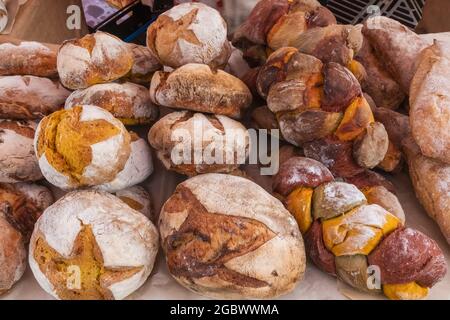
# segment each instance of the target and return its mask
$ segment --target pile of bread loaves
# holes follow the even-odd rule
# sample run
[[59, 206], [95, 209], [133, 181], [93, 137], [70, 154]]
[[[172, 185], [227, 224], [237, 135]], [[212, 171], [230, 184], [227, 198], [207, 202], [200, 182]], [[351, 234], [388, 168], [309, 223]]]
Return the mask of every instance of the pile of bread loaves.
[[[431, 41], [386, 18], [371, 18], [362, 26], [339, 26], [331, 12], [314, 0], [261, 0], [229, 42], [226, 22], [215, 9], [199, 3], [183, 3], [162, 14], [147, 30], [147, 47], [125, 43], [104, 31], [64, 42], [56, 53], [42, 43], [0, 43], [0, 294], [11, 289], [24, 272], [27, 261], [37, 281], [45, 291], [59, 299], [123, 299], [141, 287], [151, 273], [160, 245], [169, 271], [179, 284], [196, 293], [217, 299], [274, 298], [291, 292], [304, 277], [307, 256], [321, 269], [357, 289], [368, 293], [384, 293], [389, 299], [422, 299], [445, 276], [447, 267], [443, 252], [435, 241], [419, 231], [405, 227], [406, 215], [389, 180], [375, 171], [398, 172], [406, 155], [417, 195], [450, 242], [450, 138], [450, 85], [448, 81], [450, 42]], [[281, 131], [280, 170], [273, 178], [272, 195], [240, 171], [252, 148], [248, 126]], [[153, 172], [151, 146], [166, 169], [188, 177], [165, 202], [158, 217], [152, 214], [150, 196], [141, 185]], [[396, 112], [408, 95], [411, 118]], [[368, 276], [373, 266], [380, 270], [379, 284]], [[54, 203], [51, 189], [69, 192]], [[147, 141], [139, 136], [143, 126], [150, 128]]]

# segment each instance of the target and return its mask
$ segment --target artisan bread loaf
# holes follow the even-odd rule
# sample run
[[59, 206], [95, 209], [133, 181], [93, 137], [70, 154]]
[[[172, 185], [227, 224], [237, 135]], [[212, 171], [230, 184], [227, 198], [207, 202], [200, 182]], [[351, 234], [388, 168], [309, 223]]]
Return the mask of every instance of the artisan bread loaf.
[[225, 22], [218, 11], [202, 3], [182, 3], [161, 14], [155, 22], [151, 24], [147, 32], [147, 44], [150, 49], [163, 65], [175, 68], [191, 63], [198, 63], [210, 65], [212, 68], [225, 66], [231, 53], [231, 47], [227, 38], [227, 27]]
[[68, 98], [65, 104], [65, 108], [68, 109], [78, 105], [94, 105], [102, 108], [108, 111], [115, 117], [122, 121], [126, 125], [130, 125], [149, 124], [158, 118], [158, 109], [151, 101], [148, 89], [140, 85], [128, 82], [123, 84], [115, 83], [111, 83], [94, 85], [86, 89], [74, 91]]
[[206, 173], [229, 173], [235, 170], [246, 161], [250, 148], [250, 140], [248, 132], [242, 124], [225, 116], [217, 115], [207, 115], [185, 111], [170, 113], [158, 121], [150, 130], [148, 137], [150, 144], [157, 152], [158, 157], [167, 169], [190, 176]]
[[419, 61], [417, 71], [412, 81], [410, 93], [410, 121], [412, 134], [421, 151], [424, 156], [436, 159], [450, 165], [450, 42], [442, 42], [436, 41], [432, 46], [424, 50]]
[[0, 76], [13, 75], [30, 75], [44, 77], [49, 77], [53, 78], [58, 76], [56, 65], [57, 57], [56, 53], [46, 46], [37, 42], [27, 42], [23, 41], [16, 45], [11, 43], [6, 43], [0, 44]]
[[29, 254], [30, 267], [37, 281], [45, 291], [59, 299], [97, 299], [123, 299], [139, 288], [146, 280], [152, 271], [158, 248], [158, 232], [150, 220], [118, 198], [108, 193], [87, 190], [69, 193], [46, 210], [36, 224], [31, 240]]
[[66, 99], [71, 94], [59, 82], [50, 80], [46, 78], [31, 76], [6, 76], [0, 78], [0, 118], [23, 120], [38, 119], [62, 108]]
[[0, 119], [0, 182], [13, 183], [27, 181], [36, 181], [42, 179], [43, 177], [39, 167], [37, 159], [34, 151], [33, 142], [37, 125], [34, 121], [22, 121], [4, 120]]
[[155, 71], [160, 70], [162, 67], [158, 60], [152, 53], [149, 48], [139, 45], [133, 43], [127, 44], [131, 48], [133, 56], [133, 64], [132, 68], [128, 74], [123, 78], [131, 82], [148, 86], [151, 81], [153, 75]]
[[57, 67], [61, 82], [66, 87], [74, 90], [79, 89], [83, 89], [95, 84], [104, 83], [116, 80], [126, 75], [131, 69], [133, 65], [133, 53], [129, 46], [118, 38], [112, 35], [102, 32], [95, 32], [97, 33], [87, 35], [80, 39], [70, 40], [64, 42], [59, 50], [57, 60]]
[[252, 101], [252, 94], [244, 83], [237, 78], [221, 70], [213, 71], [209, 66], [201, 64], [189, 64], [175, 70], [171, 73], [158, 71], [154, 75], [151, 83], [150, 92], [150, 96], [153, 102], [159, 105], [179, 109], [185, 109], [199, 112], [210, 113], [228, 116], [234, 118], [240, 118], [247, 107], [249, 107]]
[[110, 182], [115, 179], [118, 173], [123, 170], [131, 152], [131, 139], [130, 135], [122, 123], [105, 110], [95, 106], [77, 106], [72, 109], [58, 111], [43, 119], [38, 126], [35, 137], [35, 150], [39, 161], [39, 165], [44, 176], [49, 182], [62, 189], [71, 189], [86, 186], [94, 186]]
[[210, 297], [222, 299], [267, 299], [274, 298], [292, 291], [303, 276], [305, 269], [305, 259], [303, 242], [294, 220], [284, 208], [281, 203], [256, 184], [244, 178], [220, 174], [206, 174], [189, 179], [178, 186], [173, 194], [163, 206], [160, 218], [160, 232], [168, 268], [173, 277], [182, 285], [196, 293]]

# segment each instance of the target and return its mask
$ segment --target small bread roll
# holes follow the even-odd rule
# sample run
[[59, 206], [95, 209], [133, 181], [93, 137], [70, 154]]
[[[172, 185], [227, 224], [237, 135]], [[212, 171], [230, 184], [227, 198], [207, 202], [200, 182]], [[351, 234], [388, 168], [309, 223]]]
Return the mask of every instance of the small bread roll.
[[131, 48], [133, 55], [133, 66], [129, 73], [125, 77], [125, 79], [131, 82], [148, 86], [151, 81], [153, 75], [156, 71], [161, 69], [162, 67], [158, 60], [152, 53], [149, 48], [135, 44], [129, 42], [128, 46]]
[[150, 49], [163, 65], [175, 68], [191, 63], [201, 63], [216, 67], [224, 66], [227, 62], [231, 53], [231, 47], [227, 38], [227, 27], [225, 22], [218, 11], [202, 3], [183, 3], [172, 8], [159, 16], [157, 20], [150, 26], [147, 32], [147, 44]]
[[149, 124], [158, 118], [158, 108], [152, 102], [147, 88], [136, 84], [130, 83], [119, 84], [117, 83], [108, 83], [106, 84], [100, 84], [92, 86], [86, 89], [74, 91], [67, 99], [64, 108], [69, 109], [78, 105], [94, 105], [107, 110], [115, 117], [122, 121], [126, 125]]
[[3, 2], [3, 0], [0, 0], [0, 33], [3, 32], [6, 27], [8, 23], [8, 13], [5, 5]]
[[95, 32], [97, 33], [87, 35], [80, 39], [71, 40], [65, 41], [58, 52], [57, 63], [57, 68], [61, 81], [65, 87], [75, 90], [78, 89], [83, 89], [95, 84], [110, 82], [125, 76], [131, 69], [133, 65], [133, 54], [131, 49], [125, 43], [115, 36], [102, 32]]
[[8, 220], [10, 224], [22, 234], [24, 242], [28, 242], [31, 236], [35, 223], [45, 209], [51, 205], [54, 200], [51, 191], [47, 188], [40, 185], [28, 183], [18, 183], [14, 184], [0, 183], [0, 203], [8, 204], [10, 208], [5, 216]]
[[224, 115], [234, 118], [240, 118], [244, 110], [249, 107], [252, 101], [252, 94], [244, 83], [237, 78], [221, 70], [214, 71], [206, 65], [198, 64], [188, 64], [170, 73], [157, 71], [154, 75], [150, 87], [150, 96], [153, 102], [159, 105], [179, 109], [185, 109], [194, 111]]
[[69, 110], [62, 110], [54, 113], [41, 121], [35, 134], [35, 151], [39, 161], [39, 165], [44, 176], [49, 182], [62, 189], [71, 189], [86, 186], [93, 186], [106, 183], [115, 179], [117, 174], [123, 170], [131, 152], [131, 136], [121, 122], [104, 109], [94, 106], [76, 106]]
[[305, 270], [305, 255], [303, 241], [295, 221], [279, 200], [273, 197], [258, 185], [247, 179], [235, 176], [219, 174], [207, 174], [192, 178], [180, 184], [161, 210], [160, 223], [161, 240], [170, 273], [182, 285], [196, 293], [210, 297], [222, 299], [270, 299], [289, 293], [302, 278]]
[[158, 232], [154, 225], [143, 215], [113, 195], [97, 191], [87, 190], [69, 193], [46, 210], [36, 224], [30, 243], [29, 258], [31, 268], [36, 279], [44, 290], [58, 299], [66, 300], [75, 299], [123, 299], [139, 288], [146, 281], [152, 270], [158, 249]]
[[146, 191], [144, 187], [140, 186], [132, 186], [134, 187], [127, 188], [116, 192], [114, 195], [120, 199], [132, 208], [140, 212], [149, 218], [152, 222], [156, 221], [155, 213], [152, 209], [152, 204], [150, 194]]
[[242, 124], [225, 116], [207, 115], [185, 111], [170, 113], [157, 122], [150, 130], [148, 138], [151, 145], [157, 152], [158, 157], [167, 169], [190, 176], [206, 173], [230, 173], [246, 162], [250, 146], [250, 140], [248, 132]]
[[4, 77], [0, 77], [0, 118], [24, 120], [38, 119], [55, 111], [63, 107], [65, 100], [71, 94], [58, 82], [43, 78], [31, 76], [8, 76]]
[[0, 202], [0, 282], [0, 295], [10, 290], [15, 283], [20, 280], [26, 268], [26, 250], [21, 233], [12, 226], [7, 220], [6, 216], [11, 209], [6, 203]]
[[123, 170], [118, 173], [113, 180], [95, 187], [97, 189], [109, 192], [115, 192], [143, 182], [153, 173], [153, 161], [150, 147], [146, 141], [135, 134], [136, 133], [131, 132], [131, 152]]
[[0, 44], [0, 76], [11, 75], [30, 75], [44, 77], [57, 77], [58, 75], [56, 65], [57, 57], [56, 53], [46, 46], [37, 42], [22, 42], [17, 45], [10, 43], [6, 43]]
[[34, 152], [33, 141], [37, 124], [31, 121], [20, 121], [4, 120], [0, 119], [0, 182], [13, 183], [24, 181], [36, 181], [42, 179], [42, 174], [39, 168], [38, 162]]

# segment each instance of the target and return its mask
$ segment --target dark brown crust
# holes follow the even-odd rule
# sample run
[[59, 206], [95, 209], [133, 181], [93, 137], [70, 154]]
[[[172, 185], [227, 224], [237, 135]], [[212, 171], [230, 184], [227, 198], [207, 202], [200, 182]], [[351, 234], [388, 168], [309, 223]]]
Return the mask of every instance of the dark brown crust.
[[234, 34], [232, 42], [236, 47], [244, 48], [250, 44], [266, 44], [266, 36], [267, 34], [280, 17], [287, 13], [289, 9], [289, 2], [286, 0], [262, 0], [257, 3], [244, 23], [238, 28]]
[[323, 239], [322, 226], [320, 222], [316, 220], [305, 235], [305, 248], [308, 255], [315, 265], [325, 272], [331, 275], [336, 276], [335, 258], [333, 254], [327, 250], [324, 244]]
[[34, 139], [35, 131], [32, 127], [30, 127], [26, 121], [18, 121], [2, 120], [4, 121], [0, 121], [0, 132], [3, 130], [11, 130], [17, 133], [18, 134], [31, 139]]
[[365, 171], [355, 161], [353, 157], [353, 143], [349, 142], [341, 141], [335, 137], [326, 137], [326, 138], [317, 140], [304, 145], [305, 156], [316, 160], [326, 165], [331, 172], [338, 177], [345, 178], [355, 176]]
[[266, 129], [270, 130], [275, 129], [279, 129], [279, 126], [275, 115], [269, 110], [267, 106], [263, 106], [261, 107], [255, 108], [252, 112], [251, 116], [254, 127], [258, 129]]
[[340, 112], [345, 110], [350, 105], [353, 100], [362, 94], [361, 87], [354, 75], [348, 69], [337, 63], [332, 62], [325, 65], [323, 70], [324, 78], [324, 95], [322, 101], [322, 109], [331, 112]]
[[409, 117], [400, 113], [390, 110], [386, 108], [377, 108], [373, 110], [373, 112], [376, 120], [382, 123], [385, 127], [388, 133], [390, 141], [392, 141], [399, 149], [402, 145], [402, 141], [407, 138], [411, 136], [411, 131], [409, 121]]
[[388, 180], [381, 175], [373, 171], [368, 170], [364, 170], [364, 171], [357, 175], [350, 177], [346, 177], [345, 180], [348, 183], [354, 184], [356, 186], [361, 190], [367, 188], [379, 186], [383, 186], [384, 187], [391, 192], [395, 194], [396, 193], [394, 185]]
[[323, 6], [319, 6], [321, 7], [316, 8], [309, 16], [307, 20], [308, 24], [308, 28], [323, 27], [325, 27], [329, 25], [337, 24], [336, 18], [332, 12], [327, 8]]
[[257, 249], [276, 235], [261, 222], [250, 219], [208, 212], [191, 191], [187, 187], [179, 186], [174, 194], [166, 203], [163, 209], [167, 214], [178, 213], [187, 210], [188, 216], [179, 229], [164, 240], [167, 257], [167, 264], [170, 271], [174, 276], [189, 279], [195, 279], [207, 277], [217, 277], [222, 280], [241, 287], [261, 288], [269, 285], [264, 281], [250, 277], [231, 270], [225, 267], [225, 263], [236, 257], [242, 256]]
[[300, 187], [315, 188], [324, 183], [329, 182], [334, 180], [334, 178], [330, 171], [322, 164], [314, 160], [302, 157], [296, 157], [288, 160], [282, 164], [277, 175], [273, 178], [273, 191], [284, 196], [288, 196], [291, 192]]
[[418, 231], [409, 228], [405, 229], [398, 229], [381, 242], [373, 252], [369, 256], [369, 264], [378, 266], [381, 270], [381, 280], [383, 284], [401, 284], [415, 281], [422, 286], [431, 288], [445, 276], [447, 269], [445, 258], [441, 250], [435, 241]]

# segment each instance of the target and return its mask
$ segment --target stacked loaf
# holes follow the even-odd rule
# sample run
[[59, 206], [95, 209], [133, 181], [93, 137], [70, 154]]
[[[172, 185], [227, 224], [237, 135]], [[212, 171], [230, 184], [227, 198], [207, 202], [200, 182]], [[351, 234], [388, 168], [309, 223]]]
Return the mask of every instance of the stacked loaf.
[[16, 44], [8, 43], [0, 43], [0, 227], [1, 231], [0, 252], [0, 294], [9, 290], [22, 276], [26, 266], [26, 246], [29, 241], [35, 223], [42, 213], [53, 201], [53, 195], [49, 189], [35, 183], [43, 178], [34, 150], [33, 143], [38, 120], [44, 116], [63, 107], [65, 100], [70, 93], [58, 81], [56, 66], [56, 53], [46, 46], [35, 42], [21, 42]]
[[206, 173], [231, 173], [247, 160], [250, 141], [245, 127], [236, 120], [241, 119], [245, 111], [252, 102], [252, 96], [248, 88], [241, 80], [222, 70], [228, 63], [231, 53], [231, 46], [227, 38], [227, 27], [225, 21], [216, 10], [200, 3], [185, 3], [174, 7], [161, 15], [149, 28], [147, 34], [147, 44], [154, 55], [168, 71], [159, 71], [154, 74], [150, 88], [150, 97], [154, 103], [166, 107], [183, 110], [171, 113], [159, 120], [149, 131], [149, 143], [156, 149], [158, 157], [167, 169], [189, 176]]

